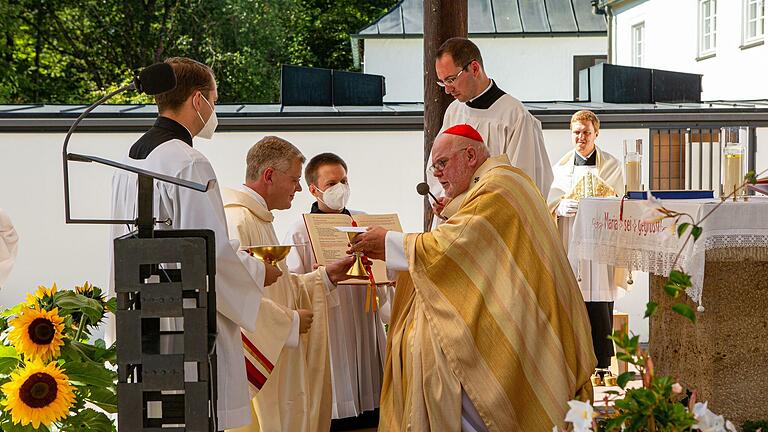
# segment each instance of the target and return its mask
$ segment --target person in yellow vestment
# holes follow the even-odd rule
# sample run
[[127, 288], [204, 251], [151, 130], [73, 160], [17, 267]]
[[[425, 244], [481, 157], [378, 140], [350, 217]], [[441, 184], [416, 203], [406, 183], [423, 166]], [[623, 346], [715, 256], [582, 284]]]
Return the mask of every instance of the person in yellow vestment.
[[386, 259], [388, 268], [400, 271], [389, 332], [379, 431], [506, 431], [547, 432], [563, 426], [569, 399], [592, 400], [591, 375], [595, 365], [589, 323], [584, 304], [557, 231], [541, 193], [526, 173], [510, 165], [505, 154], [492, 159], [478, 132], [469, 125], [456, 125], [445, 130], [434, 142], [431, 170], [451, 199], [441, 213], [449, 219], [429, 233], [400, 234], [374, 226], [354, 239], [352, 249], [375, 259]]
[[[351, 257], [347, 257], [307, 274], [299, 275], [289, 273], [284, 261], [278, 263], [283, 275], [265, 291], [264, 301], [257, 318], [256, 333], [243, 332], [243, 341], [249, 382], [253, 397], [254, 420], [251, 425], [234, 431], [299, 432], [328, 431], [331, 419], [331, 391], [326, 314], [326, 297], [339, 281], [350, 278], [345, 274], [355, 260]], [[237, 238], [242, 246], [272, 245], [279, 244], [272, 224], [273, 218], [271, 210], [289, 208], [295, 193], [301, 191], [300, 180], [304, 157], [296, 147], [281, 138], [268, 136], [256, 143], [247, 154], [246, 183], [237, 189], [223, 189], [222, 194], [230, 238]]]

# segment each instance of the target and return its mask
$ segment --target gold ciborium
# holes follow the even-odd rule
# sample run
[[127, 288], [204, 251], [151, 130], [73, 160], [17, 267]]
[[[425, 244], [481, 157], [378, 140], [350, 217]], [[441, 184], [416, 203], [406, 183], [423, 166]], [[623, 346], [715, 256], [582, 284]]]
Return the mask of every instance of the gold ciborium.
[[247, 246], [242, 249], [246, 250], [251, 255], [273, 266], [277, 266], [278, 262], [286, 258], [290, 250], [293, 245], [263, 245], [261, 246]]
[[[369, 276], [362, 260], [363, 254], [362, 252], [354, 252], [355, 262], [346, 273], [348, 276], [359, 277], [364, 277]], [[347, 235], [350, 242], [354, 239], [353, 238], [359, 234], [359, 232], [346, 232]]]

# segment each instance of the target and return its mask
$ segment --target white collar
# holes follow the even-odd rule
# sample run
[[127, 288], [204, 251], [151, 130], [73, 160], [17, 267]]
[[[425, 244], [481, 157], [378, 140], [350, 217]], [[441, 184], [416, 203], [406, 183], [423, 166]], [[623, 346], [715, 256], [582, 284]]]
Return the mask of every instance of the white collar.
[[492, 79], [491, 78], [490, 83], [486, 89], [475, 97], [469, 100], [469, 102], [471, 102], [482, 96], [484, 94], [488, 92], [492, 87], [494, 83]]
[[249, 187], [243, 184], [242, 186], [241, 184], [239, 190], [248, 194], [267, 210], [268, 208], [266, 201], [260, 194]]

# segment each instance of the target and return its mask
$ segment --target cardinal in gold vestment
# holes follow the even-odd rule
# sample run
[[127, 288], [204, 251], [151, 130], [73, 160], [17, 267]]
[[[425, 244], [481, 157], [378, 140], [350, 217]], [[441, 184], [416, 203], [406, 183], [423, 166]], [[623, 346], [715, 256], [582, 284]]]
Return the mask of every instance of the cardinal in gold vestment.
[[550, 432], [555, 425], [561, 427], [571, 399], [592, 400], [591, 376], [595, 365], [589, 323], [583, 301], [560, 239], [544, 199], [529, 177], [510, 165], [506, 156], [490, 158], [479, 134], [469, 125], [457, 125], [444, 131], [435, 142], [430, 170], [442, 185], [451, 201], [435, 208], [449, 219], [430, 232], [404, 235], [375, 227], [355, 238], [353, 249], [365, 252], [370, 258], [385, 258], [390, 269], [404, 270], [399, 278], [388, 337], [384, 383], [382, 391], [380, 431], [453, 431], [468, 430]]

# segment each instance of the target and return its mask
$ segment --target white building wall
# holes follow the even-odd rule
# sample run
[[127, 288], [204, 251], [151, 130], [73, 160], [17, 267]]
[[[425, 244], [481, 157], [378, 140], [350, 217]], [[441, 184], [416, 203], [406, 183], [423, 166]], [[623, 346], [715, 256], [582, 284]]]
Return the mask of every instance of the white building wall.
[[764, 44], [742, 49], [742, 0], [721, 0], [717, 2], [717, 39], [715, 56], [698, 60], [698, 0], [647, 0], [634, 6], [616, 9], [614, 13], [614, 64], [632, 65], [632, 45], [631, 34], [632, 26], [641, 22], [645, 23], [644, 67], [702, 74], [703, 100], [768, 99], [768, 81], [765, 76], [768, 69], [768, 47]]
[[[7, 306], [23, 300], [26, 294], [42, 284], [49, 285], [56, 281], [61, 288], [70, 288], [86, 280], [106, 288], [108, 269], [109, 232], [106, 226], [64, 224], [61, 148], [64, 133], [48, 134], [0, 134], [0, 205], [11, 217], [20, 237], [19, 254], [16, 266], [6, 284], [0, 291], [0, 306]], [[406, 231], [419, 232], [422, 226], [422, 201], [415, 191], [415, 185], [422, 180], [423, 136], [421, 131], [402, 132], [305, 132], [275, 133], [297, 145], [308, 159], [321, 152], [336, 152], [349, 164], [352, 193], [349, 207], [370, 212], [397, 212]], [[70, 163], [73, 211], [74, 218], [108, 218], [112, 169], [94, 164]], [[268, 133], [217, 133], [212, 141], [198, 140], [196, 145], [211, 161], [223, 186], [236, 186], [242, 182], [245, 169], [245, 155], [249, 147]], [[139, 135], [131, 133], [99, 134], [75, 134], [69, 151], [119, 160]], [[647, 322], [642, 317], [647, 299], [647, 277], [636, 272], [633, 290], [616, 304], [616, 309], [630, 313], [631, 330], [647, 340]], [[647, 153], [648, 131], [644, 129], [628, 130], [603, 130], [597, 140], [599, 147], [622, 159], [622, 141], [643, 138]], [[291, 210], [276, 211], [275, 228], [280, 239], [313, 201], [306, 189], [296, 195]], [[555, 164], [570, 148], [569, 132], [564, 130], [544, 130], [550, 160]], [[758, 147], [758, 170], [768, 169], [768, 153]], [[758, 143], [768, 140], [768, 128], [758, 129]], [[646, 159], [643, 182], [648, 184]]]
[[[573, 100], [573, 56], [578, 55], [605, 55], [607, 50], [607, 37], [594, 37], [473, 38], [481, 51], [487, 72], [503, 90], [521, 100], [530, 101], [561, 100]], [[385, 76], [387, 91], [384, 102], [423, 102], [423, 39], [365, 39], [364, 72]]]

